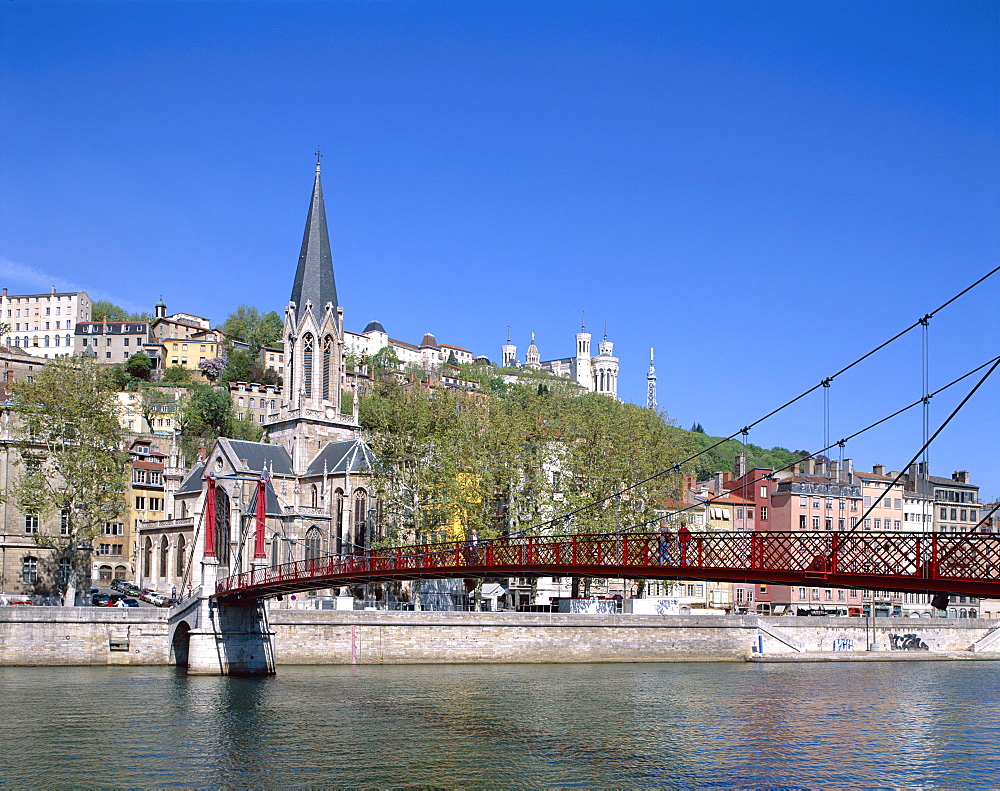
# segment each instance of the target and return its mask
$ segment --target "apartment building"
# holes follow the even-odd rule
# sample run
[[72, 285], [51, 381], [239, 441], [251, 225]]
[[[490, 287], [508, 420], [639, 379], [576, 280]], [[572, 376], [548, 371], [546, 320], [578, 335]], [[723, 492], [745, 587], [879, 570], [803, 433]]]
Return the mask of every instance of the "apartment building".
[[10, 325], [10, 331], [2, 338], [4, 345], [22, 349], [32, 356], [45, 358], [66, 357], [75, 353], [74, 336], [77, 324], [91, 320], [92, 303], [86, 292], [57, 292], [54, 285], [49, 293], [21, 295], [9, 295], [5, 287], [0, 294], [0, 319]]
[[74, 343], [75, 353], [91, 357], [97, 362], [105, 364], [124, 363], [129, 357], [138, 352], [145, 352], [151, 340], [150, 326], [149, 322], [109, 322], [105, 320], [98, 322], [78, 322], [74, 330]]

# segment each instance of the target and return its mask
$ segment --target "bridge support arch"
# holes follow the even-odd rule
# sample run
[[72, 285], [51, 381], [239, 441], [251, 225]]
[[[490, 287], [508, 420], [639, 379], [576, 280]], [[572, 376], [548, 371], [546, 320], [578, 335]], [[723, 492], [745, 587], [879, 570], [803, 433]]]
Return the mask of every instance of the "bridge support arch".
[[243, 602], [217, 602], [209, 597], [215, 589], [218, 565], [214, 557], [202, 561], [203, 579], [198, 607], [197, 625], [187, 632], [187, 673], [203, 675], [274, 675], [273, 633], [269, 628], [263, 603], [251, 598]]

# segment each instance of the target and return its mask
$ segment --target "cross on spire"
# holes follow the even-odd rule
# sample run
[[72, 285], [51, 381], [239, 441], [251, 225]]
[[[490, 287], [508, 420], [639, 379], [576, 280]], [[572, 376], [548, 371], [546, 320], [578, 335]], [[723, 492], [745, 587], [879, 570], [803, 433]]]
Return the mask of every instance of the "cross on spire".
[[316, 164], [316, 172], [319, 173], [320, 171], [320, 164], [321, 166], [320, 160], [323, 155], [319, 147], [317, 147], [317, 151], [313, 153], [317, 157]]

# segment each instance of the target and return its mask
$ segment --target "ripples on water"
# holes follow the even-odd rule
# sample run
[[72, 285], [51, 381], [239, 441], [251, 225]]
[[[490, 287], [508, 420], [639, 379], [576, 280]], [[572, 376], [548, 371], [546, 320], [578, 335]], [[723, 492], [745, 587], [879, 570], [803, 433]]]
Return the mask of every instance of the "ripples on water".
[[0, 720], [3, 724], [0, 770], [1, 787], [219, 787], [240, 788], [343, 787], [576, 787], [747, 788], [996, 787], [1000, 781], [998, 693], [1000, 689], [1000, 662], [910, 662], [906, 663], [792, 664], [469, 665], [280, 667], [278, 677], [263, 679], [189, 677], [168, 668], [0, 668]]

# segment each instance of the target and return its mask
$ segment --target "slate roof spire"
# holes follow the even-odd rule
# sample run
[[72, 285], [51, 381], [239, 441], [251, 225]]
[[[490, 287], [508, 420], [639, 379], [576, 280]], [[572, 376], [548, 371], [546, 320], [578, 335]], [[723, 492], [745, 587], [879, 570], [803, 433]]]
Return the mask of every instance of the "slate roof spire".
[[296, 318], [300, 322], [306, 309], [307, 302], [311, 304], [317, 323], [321, 322], [325, 304], [331, 301], [336, 309], [338, 303], [321, 181], [319, 160], [317, 155], [315, 179], [298, 264], [290, 299], [296, 303]]

